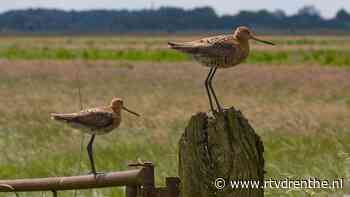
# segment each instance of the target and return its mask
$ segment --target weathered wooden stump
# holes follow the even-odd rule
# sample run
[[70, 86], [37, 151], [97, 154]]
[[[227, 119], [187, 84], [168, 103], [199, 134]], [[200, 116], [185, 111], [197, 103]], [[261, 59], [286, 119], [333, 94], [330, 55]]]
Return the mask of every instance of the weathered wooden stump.
[[[264, 196], [262, 186], [258, 189], [249, 188], [231, 189], [230, 180], [254, 180], [259, 182], [263, 187], [264, 174], [263, 143], [248, 122], [243, 116], [240, 111], [230, 108], [219, 114], [215, 117], [209, 117], [204, 113], [199, 113], [193, 116], [179, 142], [179, 174], [181, 181], [181, 197], [255, 197]], [[224, 188], [218, 189], [215, 185], [215, 181], [219, 178], [225, 179], [225, 188], [221, 179], [216, 186]]]

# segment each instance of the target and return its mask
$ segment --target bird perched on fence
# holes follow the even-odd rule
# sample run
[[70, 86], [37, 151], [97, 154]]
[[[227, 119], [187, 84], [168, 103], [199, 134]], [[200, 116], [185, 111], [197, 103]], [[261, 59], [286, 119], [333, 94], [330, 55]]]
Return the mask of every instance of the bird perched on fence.
[[111, 102], [109, 106], [92, 108], [88, 109], [75, 113], [64, 113], [66, 114], [52, 113], [51, 115], [51, 119], [67, 123], [74, 128], [80, 129], [84, 132], [92, 135], [87, 147], [88, 154], [91, 166], [92, 172], [96, 176], [96, 170], [93, 157], [93, 143], [96, 135], [106, 134], [112, 131], [113, 129], [118, 128], [121, 122], [121, 109], [135, 115], [140, 116], [139, 114], [130, 110], [124, 106], [122, 99], [118, 98], [114, 98]]
[[212, 86], [212, 80], [218, 68], [227, 68], [235, 66], [239, 64], [247, 58], [250, 52], [249, 41], [251, 39], [270, 45], [274, 45], [273, 43], [268, 41], [262, 40], [256, 37], [249, 28], [243, 26], [239, 26], [232, 34], [209, 37], [193, 41], [186, 42], [180, 43], [172, 42], [168, 42], [169, 47], [176, 50], [192, 55], [194, 59], [198, 61], [204, 65], [210, 68], [208, 75], [205, 81], [205, 87], [207, 92], [210, 105], [212, 111], [215, 112], [212, 100], [212, 96], [213, 96], [219, 111], [222, 111], [222, 109], [215, 92]]

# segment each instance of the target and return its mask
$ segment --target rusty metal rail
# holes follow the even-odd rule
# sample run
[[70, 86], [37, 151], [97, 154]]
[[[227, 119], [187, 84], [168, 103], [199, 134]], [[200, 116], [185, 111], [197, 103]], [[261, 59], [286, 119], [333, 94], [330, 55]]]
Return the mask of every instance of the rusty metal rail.
[[116, 186], [131, 185], [140, 185], [143, 183], [144, 175], [144, 169], [137, 169], [135, 170], [130, 170], [122, 172], [117, 172], [94, 176], [94, 175], [75, 176], [69, 177], [56, 177], [46, 178], [28, 179], [8, 180], [0, 181], [0, 192], [9, 192], [13, 190], [8, 187], [4, 185], [8, 185], [15, 189], [15, 191], [19, 192], [36, 191], [49, 191], [56, 190], [54, 191], [81, 189], [96, 188]]
[[96, 175], [88, 175], [64, 177], [37, 178], [33, 179], [0, 180], [0, 192], [22, 192], [45, 191], [59, 191], [66, 190], [87, 189], [107, 187], [111, 187], [126, 186], [126, 197], [179, 197], [179, 191], [178, 186], [180, 180], [176, 177], [170, 177], [166, 178], [166, 187], [162, 188], [156, 188], [155, 186], [154, 167], [152, 163], [146, 163], [139, 166], [139, 169], [131, 169], [129, 170]]

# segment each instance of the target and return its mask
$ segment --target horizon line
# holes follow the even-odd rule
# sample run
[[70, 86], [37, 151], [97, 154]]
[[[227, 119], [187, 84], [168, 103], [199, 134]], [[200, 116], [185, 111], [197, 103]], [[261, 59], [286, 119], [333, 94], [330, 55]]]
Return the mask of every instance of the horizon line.
[[[0, 10], [0, 14], [2, 14], [13, 11], [39, 10], [53, 10], [71, 12], [76, 11], [74, 12], [95, 11], [121, 11], [123, 10], [132, 11], [153, 10], [155, 10], [153, 11], [159, 10], [162, 8], [175, 8], [184, 10], [189, 11], [202, 8], [211, 8], [215, 11], [216, 15], [220, 17], [229, 15], [232, 16], [237, 15], [241, 12], [245, 11], [252, 12], [257, 12], [266, 10], [267, 11], [271, 13], [273, 13], [277, 11], [283, 11], [283, 14], [284, 12], [286, 16], [292, 16], [297, 14], [299, 10], [306, 7], [311, 6], [315, 8], [323, 19], [331, 19], [336, 17], [336, 13], [334, 16], [330, 17], [325, 17], [322, 12], [316, 6], [310, 5], [305, 4], [305, 5], [299, 8], [297, 12], [290, 14], [287, 13], [286, 10], [282, 9], [278, 9], [270, 10], [266, 8], [256, 9], [242, 9], [238, 11], [235, 13], [229, 13], [219, 14], [219, 13], [215, 7], [207, 5], [192, 7], [194, 8], [186, 8], [179, 6], [170, 6], [172, 5], [166, 6], [152, 7], [136, 8], [132, 9], [128, 8], [62, 8], [45, 6], [41, 7], [40, 6], [36, 7], [15, 8], [13, 9]], [[337, 12], [341, 11], [339, 10], [344, 10], [349, 13], [348, 9], [347, 9], [343, 7], [339, 8]]]

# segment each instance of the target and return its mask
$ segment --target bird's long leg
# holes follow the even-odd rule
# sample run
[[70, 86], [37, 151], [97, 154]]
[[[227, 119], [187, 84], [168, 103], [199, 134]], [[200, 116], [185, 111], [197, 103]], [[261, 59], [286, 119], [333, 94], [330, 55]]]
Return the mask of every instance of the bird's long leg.
[[212, 93], [216, 104], [219, 111], [221, 112], [222, 110], [222, 108], [219, 102], [213, 87], [212, 85], [212, 81], [217, 70], [217, 67], [215, 67], [209, 78], [209, 87]]
[[209, 80], [214, 68], [210, 68], [208, 75], [205, 81], [205, 86], [207, 93], [209, 101], [210, 107], [213, 113], [215, 112], [215, 109], [214, 109], [212, 100], [209, 88]]
[[87, 147], [88, 154], [91, 166], [92, 172], [95, 176], [97, 174], [96, 172], [93, 156], [93, 143], [95, 138], [95, 134], [92, 135]]

